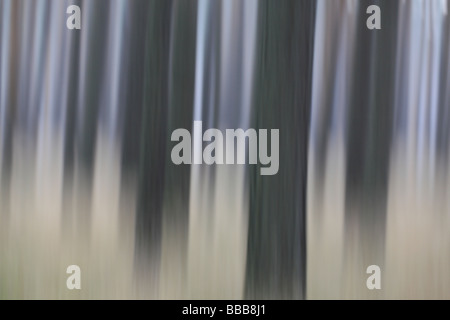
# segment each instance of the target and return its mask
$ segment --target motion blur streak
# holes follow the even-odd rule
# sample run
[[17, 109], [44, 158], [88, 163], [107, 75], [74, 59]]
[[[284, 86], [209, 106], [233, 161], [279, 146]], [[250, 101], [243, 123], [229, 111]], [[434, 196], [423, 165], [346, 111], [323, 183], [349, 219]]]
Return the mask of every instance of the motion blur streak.
[[[283, 299], [350, 298], [450, 298], [450, 221], [449, 217], [450, 77], [448, 0], [113, 0], [0, 0], [0, 299], [23, 298]], [[280, 129], [279, 172], [274, 176], [260, 176], [261, 165], [176, 165], [171, 162], [172, 132], [180, 127], [190, 131], [194, 142], [204, 133], [194, 131], [193, 122], [201, 119], [204, 129]], [[381, 266], [382, 291], [366, 289], [366, 269], [370, 265]], [[66, 267], [73, 264], [81, 267], [81, 290], [66, 289]], [[374, 4], [381, 8], [381, 30], [368, 30], [366, 8]], [[81, 30], [67, 30], [67, 6], [81, 7]], [[194, 143], [193, 151], [205, 147]]]
[[[316, 21], [311, 129], [309, 151], [308, 200], [308, 298], [450, 298], [450, 277], [447, 271], [450, 265], [449, 208], [449, 97], [448, 90], [450, 78], [448, 1], [332, 1], [318, 0]], [[373, 3], [379, 5], [382, 11], [382, 29], [374, 32], [366, 28], [366, 8]], [[382, 273], [382, 290], [369, 291], [366, 286], [366, 268], [372, 264], [380, 266]]]

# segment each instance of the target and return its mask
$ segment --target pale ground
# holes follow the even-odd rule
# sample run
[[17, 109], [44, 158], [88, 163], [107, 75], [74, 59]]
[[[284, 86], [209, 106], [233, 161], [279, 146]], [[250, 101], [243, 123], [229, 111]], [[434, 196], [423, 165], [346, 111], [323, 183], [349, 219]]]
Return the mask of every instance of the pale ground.
[[[247, 198], [241, 168], [230, 172], [225, 166], [218, 170], [215, 185], [209, 185], [206, 179], [200, 183], [200, 170], [193, 170], [192, 184], [203, 185], [204, 189], [194, 188], [191, 198], [188, 238], [184, 240], [171, 228], [170, 221], [163, 221], [163, 231], [161, 261], [157, 263], [160, 271], [158, 287], [138, 292], [134, 285], [136, 281], [146, 283], [146, 279], [136, 279], [133, 265], [135, 192], [131, 186], [120, 195], [119, 154], [114, 145], [108, 145], [99, 135], [91, 209], [85, 209], [85, 179], [83, 172], [76, 170], [74, 188], [63, 206], [61, 140], [39, 146], [40, 155], [16, 134], [13, 162], [10, 208], [6, 211], [4, 203], [0, 203], [0, 299], [28, 298], [85, 299], [151, 298], [170, 299], [242, 299], [245, 270], [247, 227]], [[421, 178], [416, 173], [417, 165], [407, 151], [399, 148], [393, 153], [388, 196], [385, 255], [385, 265], [381, 271], [382, 287], [378, 292], [366, 289], [367, 274], [360, 255], [371, 248], [364, 248], [356, 241], [344, 242], [344, 155], [342, 145], [335, 141], [330, 144], [323, 195], [314, 194], [314, 175], [309, 175], [308, 210], [308, 261], [307, 290], [309, 299], [333, 299], [450, 298], [450, 257], [449, 178], [442, 176], [433, 177], [425, 172]], [[67, 290], [66, 285], [66, 267], [73, 264], [81, 267], [81, 290]], [[182, 248], [186, 248], [186, 261], [179, 253]], [[357, 235], [358, 229], [347, 228]], [[311, 157], [310, 174], [314, 170]]]
[[[342, 141], [335, 140], [330, 143], [325, 175], [325, 186], [322, 195], [314, 194], [313, 158], [310, 158], [310, 168], [308, 200], [308, 271], [307, 285], [308, 299], [450, 299], [450, 293], [450, 216], [449, 177], [440, 174], [444, 170], [438, 170], [438, 175], [434, 178], [428, 161], [419, 166], [405, 147], [406, 143], [399, 140], [391, 159], [388, 196], [384, 268], [381, 269], [381, 290], [367, 290], [366, 281], [369, 276], [366, 272], [367, 265], [363, 265], [361, 253], [372, 249], [354, 241], [345, 248], [344, 209], [344, 183], [345, 171]], [[425, 171], [421, 177], [417, 173], [417, 167]], [[349, 228], [353, 233], [358, 234], [359, 230]]]
[[[207, 185], [204, 180], [205, 191], [194, 188], [191, 198], [188, 239], [182, 239], [171, 226], [169, 221], [163, 220], [161, 260], [144, 268], [149, 271], [144, 277], [158, 277], [158, 279], [137, 279], [134, 267], [135, 215], [135, 191], [130, 185], [125, 193], [120, 194], [119, 151], [99, 134], [96, 155], [91, 206], [86, 206], [86, 175], [79, 167], [75, 171], [73, 190], [64, 196], [66, 200], [63, 206], [62, 142], [47, 136], [49, 143], [33, 148], [31, 144], [17, 134], [14, 142], [12, 180], [10, 196], [10, 206], [8, 211], [4, 202], [0, 207], [0, 299], [120, 299], [124, 298], [165, 299], [242, 299], [245, 269], [247, 216], [242, 166], [230, 171], [224, 166], [217, 173], [216, 185]], [[66, 286], [66, 268], [73, 263], [81, 268], [81, 290], [68, 290]], [[179, 251], [187, 250], [184, 261]], [[192, 175], [199, 176], [199, 170], [194, 170]], [[0, 192], [5, 197], [4, 187]], [[154, 267], [160, 270], [159, 277]]]
[[[7, 212], [3, 204], [0, 208], [0, 299], [67, 299], [106, 298], [110, 299], [134, 297], [132, 268], [134, 249], [134, 215], [128, 214], [134, 211], [134, 194], [123, 194], [119, 202], [119, 176], [111, 173], [118, 172], [119, 158], [113, 147], [109, 148], [104, 144], [97, 150], [91, 212], [91, 219], [86, 218], [89, 214], [86, 209], [84, 191], [86, 184], [82, 173], [77, 170], [74, 189], [64, 206], [62, 199], [62, 170], [61, 143], [57, 141], [41, 146], [43, 156], [31, 151], [23, 140], [19, 143], [17, 138], [14, 145], [13, 158], [12, 183], [10, 197], [10, 206]], [[81, 290], [68, 290], [66, 286], [66, 267], [73, 264], [78, 265], [81, 269]], [[63, 215], [67, 220], [66, 224], [61, 223]]]

